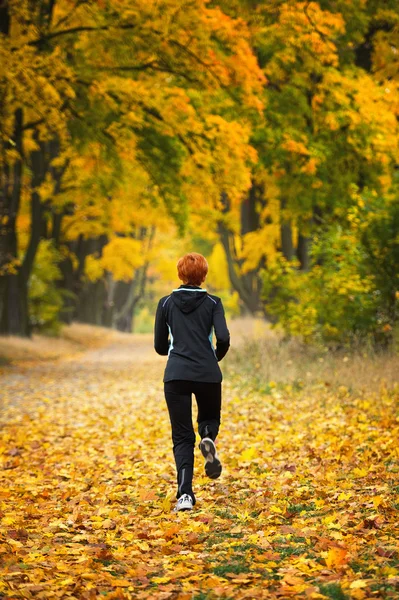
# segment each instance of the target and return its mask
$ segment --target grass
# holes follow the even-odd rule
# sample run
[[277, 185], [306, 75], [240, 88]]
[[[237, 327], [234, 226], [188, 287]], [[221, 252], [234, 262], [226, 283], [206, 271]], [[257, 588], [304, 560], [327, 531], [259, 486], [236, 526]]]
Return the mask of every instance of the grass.
[[0, 367], [9, 365], [10, 364], [10, 360], [5, 356], [1, 356], [0, 354]]
[[239, 560], [238, 557], [235, 557], [235, 561], [230, 561], [226, 563], [219, 565], [213, 568], [213, 573], [220, 577], [225, 577], [229, 573], [237, 574], [243, 573], [247, 573], [251, 571], [251, 565], [247, 564], [246, 559]]
[[232, 347], [223, 364], [226, 377], [234, 377], [239, 372], [241, 380], [251, 384], [256, 390], [269, 395], [274, 388], [283, 388], [288, 385], [294, 390], [302, 389], [309, 384], [316, 384], [337, 389], [343, 392], [372, 391], [379, 391], [382, 385], [391, 390], [399, 385], [399, 354], [393, 350], [377, 351], [369, 347], [359, 347], [350, 351], [344, 349], [330, 350], [325, 347], [307, 345], [297, 338], [285, 339], [283, 335], [266, 327], [256, 329], [256, 321], [248, 321], [248, 327], [245, 329], [245, 320], [238, 320], [237, 326], [233, 320], [230, 327]]
[[315, 502], [310, 502], [310, 504], [297, 504], [299, 505], [292, 504], [288, 505], [287, 510], [288, 513], [298, 514], [302, 512], [303, 511], [315, 511], [316, 507], [314, 503]]
[[328, 583], [330, 584], [319, 585], [320, 593], [329, 598], [333, 600], [347, 600], [348, 596], [342, 591], [340, 584], [336, 583]]

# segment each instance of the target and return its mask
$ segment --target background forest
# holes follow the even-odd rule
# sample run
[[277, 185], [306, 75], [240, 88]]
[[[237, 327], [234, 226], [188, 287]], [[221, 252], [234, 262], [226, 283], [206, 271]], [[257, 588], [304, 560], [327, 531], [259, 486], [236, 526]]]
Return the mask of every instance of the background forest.
[[328, 0], [312, 1], [198, 0], [3, 0], [0, 5], [0, 328], [2, 335], [30, 336], [33, 331], [57, 333], [61, 325], [76, 320], [126, 331], [151, 329], [156, 300], [176, 285], [176, 260], [187, 251], [199, 251], [209, 259], [208, 289], [222, 297], [229, 315], [253, 314], [281, 327], [286, 334], [332, 346], [347, 346], [359, 341], [377, 347], [391, 347], [398, 336], [399, 260], [398, 146], [399, 142], [399, 7], [396, 0]]

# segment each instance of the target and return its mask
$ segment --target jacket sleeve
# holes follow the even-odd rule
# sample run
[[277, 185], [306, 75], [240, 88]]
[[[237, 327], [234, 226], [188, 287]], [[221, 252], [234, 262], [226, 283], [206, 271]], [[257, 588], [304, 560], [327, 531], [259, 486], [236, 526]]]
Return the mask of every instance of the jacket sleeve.
[[215, 332], [216, 338], [216, 356], [218, 361], [221, 361], [226, 354], [229, 348], [230, 344], [230, 335], [229, 331], [227, 327], [223, 305], [220, 299], [216, 305], [215, 304], [213, 315], [213, 324]]
[[169, 340], [168, 342], [169, 330], [166, 321], [164, 310], [162, 304], [164, 299], [161, 299], [158, 304], [155, 320], [154, 335], [154, 347], [156, 352], [161, 355], [167, 355], [169, 350]]

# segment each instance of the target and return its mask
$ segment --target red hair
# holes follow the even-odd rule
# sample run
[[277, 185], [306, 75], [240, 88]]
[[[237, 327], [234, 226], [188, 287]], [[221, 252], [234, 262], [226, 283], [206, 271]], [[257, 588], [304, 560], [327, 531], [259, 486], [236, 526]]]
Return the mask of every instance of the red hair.
[[178, 276], [181, 281], [186, 284], [196, 285], [199, 286], [204, 281], [208, 271], [208, 263], [203, 255], [193, 252], [186, 255], [179, 259], [177, 266]]

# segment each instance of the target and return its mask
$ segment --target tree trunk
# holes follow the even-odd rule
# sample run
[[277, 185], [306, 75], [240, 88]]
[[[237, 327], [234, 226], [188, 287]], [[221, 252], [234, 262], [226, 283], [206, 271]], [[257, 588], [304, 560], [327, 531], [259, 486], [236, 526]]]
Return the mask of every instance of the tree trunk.
[[[18, 242], [16, 224], [20, 203], [22, 184], [22, 154], [23, 114], [22, 109], [16, 109], [14, 119], [14, 130], [12, 142], [8, 141], [2, 145], [3, 157], [2, 161], [3, 165], [1, 173], [0, 198], [0, 311], [0, 333], [8, 335], [29, 335], [26, 327], [27, 317], [24, 313], [25, 299], [19, 300], [19, 295], [25, 288], [21, 280], [20, 269], [18, 262]], [[20, 156], [11, 167], [7, 162], [5, 151], [13, 146]]]
[[[113, 326], [120, 331], [128, 332], [132, 332], [133, 316], [137, 305], [144, 295], [147, 281], [147, 275], [149, 264], [148, 262], [138, 269], [137, 269], [131, 282], [125, 285], [125, 292], [122, 297], [118, 289], [115, 295], [115, 311], [113, 319]], [[142, 227], [138, 236], [140, 240], [148, 239], [148, 245], [147, 250], [151, 249], [156, 230], [154, 226], [150, 228], [149, 236], [147, 228]]]
[[240, 298], [250, 313], [255, 314], [259, 309], [259, 299], [258, 294], [254, 294], [252, 289], [248, 286], [250, 277], [238, 275], [237, 271], [240, 265], [240, 261], [237, 258], [231, 233], [223, 223], [219, 222], [218, 227], [219, 237], [225, 251], [228, 269], [229, 277], [232, 286], [238, 293]]
[[259, 211], [260, 205], [264, 204], [264, 190], [263, 185], [259, 185], [252, 179], [252, 184], [247, 197], [242, 201], [241, 208], [241, 235], [245, 235], [247, 233], [255, 231], [260, 228], [260, 215]]
[[[281, 250], [284, 256], [287, 260], [291, 260], [294, 256], [294, 247], [292, 237], [292, 229], [291, 222], [282, 215], [281, 218], [280, 233], [281, 231]], [[281, 212], [286, 208], [287, 203], [286, 199], [283, 198], [281, 201]]]
[[0, 33], [4, 35], [8, 35], [9, 33], [10, 23], [9, 2], [6, 0], [2, 0], [0, 3]]
[[8, 276], [5, 288], [4, 305], [4, 311], [3, 316], [5, 327], [2, 327], [1, 333], [5, 335], [15, 335], [24, 337], [28, 337], [30, 333], [28, 310], [28, 293], [26, 281], [22, 276], [20, 270], [16, 273]]
[[[125, 300], [119, 311], [115, 312], [113, 320], [113, 325], [117, 330], [131, 333], [132, 331], [133, 316], [137, 305], [144, 295], [147, 278], [147, 274], [149, 263], [147, 263], [137, 270], [130, 284], [123, 284], [126, 286], [125, 293]], [[120, 299], [116, 294], [117, 301], [117, 305], [120, 305]]]
[[112, 327], [113, 322], [114, 306], [114, 295], [115, 291], [116, 283], [113, 279], [111, 272], [106, 272], [105, 282], [106, 292], [106, 297], [104, 306], [103, 319], [104, 326], [108, 327]]
[[114, 309], [112, 321], [112, 326], [113, 328], [123, 332], [127, 332], [131, 333], [131, 327], [132, 315], [134, 308], [137, 285], [137, 271], [130, 283], [121, 281], [117, 282], [115, 287], [114, 302]]
[[22, 314], [20, 322], [24, 324], [24, 328], [21, 332], [21, 335], [31, 336], [31, 328], [28, 311], [28, 298], [29, 288], [28, 284], [32, 271], [40, 240], [46, 236], [46, 225], [44, 217], [44, 207], [40, 197], [39, 188], [44, 182], [49, 169], [50, 162], [56, 155], [56, 147], [51, 143], [39, 141], [38, 133], [35, 136], [38, 149], [32, 152], [30, 158], [30, 164], [32, 172], [31, 189], [31, 213], [30, 236], [28, 244], [19, 274], [20, 278], [19, 292], [21, 293], [20, 305], [21, 310], [26, 311], [26, 314]]
[[101, 279], [95, 282], [87, 282], [83, 287], [79, 297], [79, 302], [77, 303], [75, 315], [78, 321], [92, 324], [102, 326], [104, 325], [103, 318], [103, 314], [106, 297], [106, 291], [104, 281]]
[[294, 253], [294, 249], [292, 237], [292, 229], [290, 223], [283, 223], [281, 226], [281, 249], [283, 254], [287, 260], [292, 260]]
[[[23, 163], [23, 111], [20, 107], [14, 113], [14, 131], [12, 136], [1, 130], [3, 141], [0, 145], [2, 168], [0, 172], [0, 310], [0, 333], [27, 336], [31, 334], [28, 311], [28, 283], [44, 225], [42, 209], [38, 188], [44, 180], [48, 167], [45, 163], [45, 144], [39, 141], [37, 133], [35, 138], [39, 148], [31, 153], [31, 161], [32, 178], [31, 209], [32, 219], [29, 243], [22, 264], [18, 264], [18, 244], [16, 222], [19, 210], [22, 185]], [[8, 37], [10, 29], [10, 2], [6, 0], [0, 1], [0, 33]], [[48, 14], [47, 25], [49, 24], [54, 7], [54, 0], [49, 0], [40, 5], [41, 16]], [[18, 152], [18, 157], [11, 165], [5, 152], [12, 148]], [[3, 85], [0, 101], [0, 111], [7, 91]], [[4, 117], [0, 112], [0, 128]], [[32, 22], [29, 17], [28, 26]], [[34, 15], [31, 10], [28, 15]]]
[[300, 232], [298, 236], [297, 253], [297, 257], [300, 263], [300, 269], [303, 271], [308, 271], [310, 266], [309, 247], [309, 242], [310, 238], [302, 235]]
[[[90, 295], [93, 291], [92, 283], [84, 281], [84, 273], [86, 258], [89, 254], [98, 252], [101, 256], [102, 249], [108, 240], [107, 235], [102, 235], [97, 238], [86, 240], [81, 236], [76, 240], [65, 244], [71, 253], [75, 254], [78, 260], [78, 267], [74, 271], [72, 260], [68, 257], [60, 263], [60, 267], [62, 274], [62, 279], [58, 285], [66, 291], [64, 306], [60, 314], [61, 320], [66, 323], [71, 323], [74, 318], [84, 322], [92, 323], [94, 317], [89, 307], [92, 301]], [[110, 315], [113, 309], [107, 306], [109, 292], [105, 291], [107, 287], [107, 283], [103, 282], [103, 288], [96, 289], [96, 293], [100, 294], [103, 304], [101, 311], [102, 315], [99, 324], [110, 326]], [[95, 319], [98, 320], [99, 309], [96, 303], [96, 315]], [[58, 238], [60, 244], [61, 242], [61, 233]]]
[[48, 159], [46, 156], [46, 144], [38, 141], [37, 135], [36, 141], [40, 147], [31, 153], [31, 163], [32, 175], [31, 186], [32, 190], [31, 195], [31, 222], [29, 243], [26, 251], [21, 269], [26, 280], [28, 280], [32, 270], [36, 254], [43, 232], [43, 207], [38, 190], [39, 186], [44, 182], [48, 167]]
[[[262, 312], [268, 320], [272, 320], [272, 318], [265, 310], [261, 300], [262, 282], [259, 276], [259, 267], [244, 274], [239, 274], [243, 262], [238, 257], [234, 242], [234, 236], [221, 219], [218, 224], [218, 228], [219, 238], [224, 248], [227, 262], [229, 276], [232, 287], [236, 290], [247, 311], [252, 315]], [[265, 204], [263, 186], [257, 184], [253, 180], [248, 196], [243, 202], [241, 206], [241, 235], [257, 230], [260, 225], [260, 217], [259, 210]], [[223, 212], [228, 214], [229, 208], [229, 202], [227, 194], [222, 194], [222, 203], [224, 208]]]

